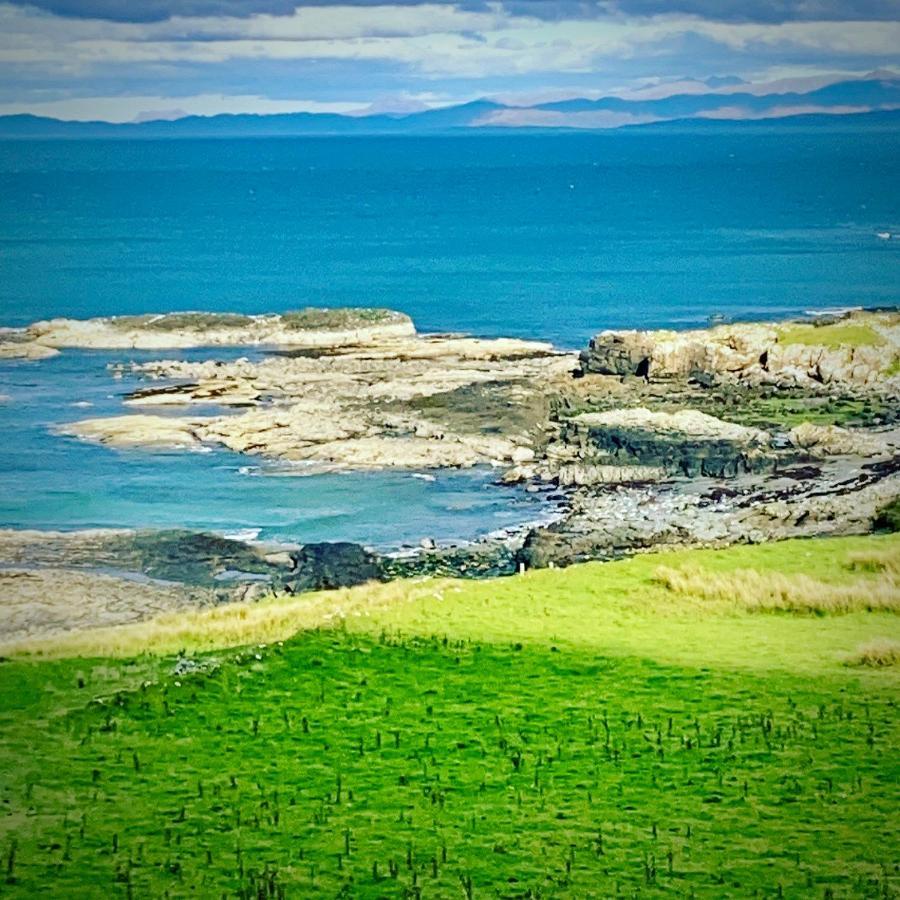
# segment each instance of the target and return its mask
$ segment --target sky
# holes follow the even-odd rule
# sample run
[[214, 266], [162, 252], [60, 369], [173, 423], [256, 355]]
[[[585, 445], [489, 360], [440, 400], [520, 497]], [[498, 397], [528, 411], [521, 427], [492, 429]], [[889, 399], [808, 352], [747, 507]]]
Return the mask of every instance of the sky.
[[27, 112], [64, 118], [121, 121], [227, 112], [403, 112], [486, 97], [522, 104], [565, 97], [697, 90], [692, 81], [732, 77], [759, 84], [779, 78], [788, 87], [900, 66], [900, 0], [428, 0], [304, 0], [37, 0], [0, 2], [0, 114]]

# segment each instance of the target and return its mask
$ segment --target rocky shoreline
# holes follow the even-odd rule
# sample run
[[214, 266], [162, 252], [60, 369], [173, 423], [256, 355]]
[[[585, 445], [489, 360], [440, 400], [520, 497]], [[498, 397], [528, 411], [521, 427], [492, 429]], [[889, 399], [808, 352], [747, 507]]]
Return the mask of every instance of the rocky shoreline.
[[[41, 323], [0, 342], [0, 353], [35, 359], [66, 346], [157, 347], [272, 345], [260, 359], [153, 362], [115, 367], [110, 374], [135, 373], [148, 382], [125, 401], [137, 412], [73, 423], [66, 432], [85, 439], [127, 448], [220, 446], [317, 470], [494, 466], [508, 488], [542, 494], [559, 509], [555, 521], [455, 547], [434, 547], [426, 535], [416, 551], [381, 556], [351, 543], [263, 548], [191, 532], [0, 533], [0, 591], [10, 624], [0, 630], [0, 640], [137, 619], [168, 610], [400, 577], [432, 575], [495, 576], [529, 568], [616, 557], [657, 547], [708, 546], [865, 531], [900, 497], [900, 313], [890, 309], [784, 324], [734, 324], [693, 332], [603, 332], [579, 355], [533, 341], [416, 335], [408, 318], [385, 311], [306, 311], [294, 316], [238, 317], [192, 314], [83, 322]], [[199, 404], [221, 406], [222, 414], [191, 414]], [[35, 601], [51, 594], [55, 584], [59, 602]]]

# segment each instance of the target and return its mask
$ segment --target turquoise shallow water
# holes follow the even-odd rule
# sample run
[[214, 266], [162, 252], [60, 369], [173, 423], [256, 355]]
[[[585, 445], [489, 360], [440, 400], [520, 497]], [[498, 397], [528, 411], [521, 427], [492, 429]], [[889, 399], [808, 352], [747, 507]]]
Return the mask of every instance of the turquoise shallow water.
[[[398, 138], [0, 143], [0, 325], [20, 325], [54, 315], [81, 316], [189, 309], [260, 312], [314, 305], [383, 305], [410, 312], [422, 330], [539, 337], [572, 348], [605, 327], [687, 327], [703, 325], [712, 313], [738, 318], [781, 317], [811, 309], [896, 303], [900, 240], [879, 240], [877, 232], [900, 232], [900, 134], [852, 133], [808, 132]], [[42, 527], [185, 525], [289, 539], [356, 539], [387, 546], [427, 535], [461, 539], [534, 516], [539, 508], [532, 498], [490, 485], [490, 473], [451, 473], [429, 482], [405, 473], [278, 478], [231, 454], [158, 454], [114, 452], [56, 436], [52, 427], [61, 421], [118, 410], [124, 385], [105, 373], [105, 364], [135, 355], [67, 353], [40, 363], [0, 362], [0, 423], [7, 438], [0, 449], [0, 525]]]
[[[92, 445], [55, 433], [60, 424], [82, 418], [122, 412], [121, 397], [136, 383], [111, 379], [105, 365], [122, 357], [116, 354], [74, 351], [39, 363], [0, 362], [0, 377], [9, 400], [0, 405], [0, 432], [15, 437], [0, 444], [0, 521], [5, 525], [44, 529], [105, 527], [183, 527], [214, 530], [237, 537], [284, 541], [353, 540], [388, 550], [429, 535], [440, 541], [460, 541], [547, 515], [547, 511], [533, 495], [493, 485], [496, 474], [486, 470], [441, 473], [435, 476], [405, 472], [298, 476], [289, 468], [221, 450], [207, 453], [120, 451]], [[129, 359], [152, 358], [152, 354], [127, 354]]]

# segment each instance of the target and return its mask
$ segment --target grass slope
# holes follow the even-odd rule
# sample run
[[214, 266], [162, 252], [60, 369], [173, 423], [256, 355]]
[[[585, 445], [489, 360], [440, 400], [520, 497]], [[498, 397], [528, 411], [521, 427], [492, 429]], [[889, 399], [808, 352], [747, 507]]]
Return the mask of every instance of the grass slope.
[[[12, 896], [462, 897], [751, 896], [891, 897], [900, 889], [896, 803], [900, 767], [893, 753], [900, 739], [896, 668], [852, 668], [843, 661], [858, 645], [900, 638], [895, 613], [855, 611], [840, 616], [749, 611], [739, 603], [667, 589], [659, 566], [704, 568], [721, 583], [732, 572], [806, 576], [864, 591], [897, 558], [900, 538], [886, 536], [663, 555], [479, 583], [436, 582], [383, 588], [380, 602], [364, 603], [365, 591], [329, 595], [348, 612], [342, 619], [279, 643], [194, 657], [172, 674], [173, 658], [15, 658], [0, 664], [0, 892]], [[309, 605], [303, 625], [316, 625], [317, 597], [292, 600]], [[292, 607], [281, 600], [260, 608], [270, 613]]]

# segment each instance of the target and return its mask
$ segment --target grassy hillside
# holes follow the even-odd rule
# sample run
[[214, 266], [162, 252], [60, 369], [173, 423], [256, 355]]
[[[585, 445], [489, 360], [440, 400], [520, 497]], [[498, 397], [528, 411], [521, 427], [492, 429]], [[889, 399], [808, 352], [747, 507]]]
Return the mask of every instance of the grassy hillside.
[[[42, 645], [49, 658], [19, 657], [0, 664], [0, 891], [10, 896], [477, 897], [695, 896], [700, 897], [891, 897], [900, 891], [898, 868], [898, 676], [890, 648], [900, 640], [897, 612], [900, 538], [887, 536], [660, 555], [480, 583], [422, 582], [295, 598]], [[201, 645], [219, 648], [182, 657], [134, 655], [140, 641], [161, 652]]]

